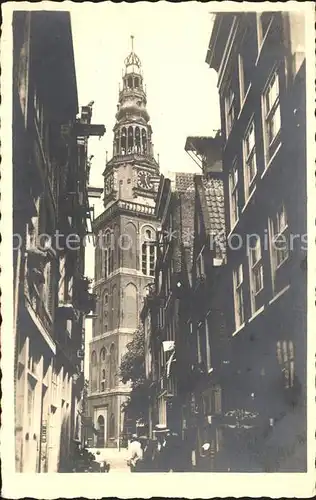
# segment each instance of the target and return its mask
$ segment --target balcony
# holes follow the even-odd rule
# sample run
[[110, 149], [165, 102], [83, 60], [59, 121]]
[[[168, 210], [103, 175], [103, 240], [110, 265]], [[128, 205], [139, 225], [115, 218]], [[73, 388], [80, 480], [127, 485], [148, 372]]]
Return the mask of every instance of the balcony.
[[156, 165], [158, 169], [158, 165], [152, 154], [149, 151], [145, 154], [134, 153], [119, 155], [115, 155], [108, 163], [108, 165], [111, 165], [114, 160], [116, 164], [120, 162], [124, 163], [129, 162], [141, 162], [142, 164], [146, 164], [152, 167]]
[[124, 89], [119, 92], [119, 101], [120, 101], [124, 98], [131, 97], [135, 97], [144, 98], [142, 99], [146, 100], [146, 95], [143, 89], [139, 87], [139, 88], [128, 89]]
[[141, 214], [148, 215], [151, 217], [155, 217], [155, 208], [147, 205], [143, 205], [138, 203], [130, 202], [119, 200], [114, 203], [107, 209], [101, 214], [93, 220], [92, 226], [95, 233], [98, 229], [104, 222], [106, 220], [117, 212], [121, 210], [125, 210], [127, 212], [131, 212], [137, 214]]
[[118, 203], [118, 207], [129, 211], [147, 214], [153, 216], [155, 215], [155, 208], [150, 206], [144, 205], [138, 203], [130, 202], [119, 200]]
[[74, 306], [71, 300], [67, 301], [60, 301], [58, 304], [58, 316], [63, 319], [66, 320], [72, 320], [76, 318], [76, 311]]

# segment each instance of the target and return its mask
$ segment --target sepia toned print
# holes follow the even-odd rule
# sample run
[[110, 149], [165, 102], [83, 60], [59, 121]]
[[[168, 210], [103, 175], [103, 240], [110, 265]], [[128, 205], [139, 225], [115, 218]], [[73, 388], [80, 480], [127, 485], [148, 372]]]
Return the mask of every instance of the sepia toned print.
[[[74, 484], [109, 484], [118, 472], [126, 483], [148, 485], [152, 497], [160, 479], [190, 484], [188, 477], [228, 482], [243, 474], [274, 479], [279, 474], [307, 476], [316, 459], [309, 456], [310, 405], [314, 405], [314, 395], [310, 399], [309, 287], [307, 256], [310, 246], [308, 195], [309, 173], [308, 69], [307, 16], [303, 9], [256, 9], [212, 8], [212, 2], [195, 12], [203, 30], [192, 53], [174, 60], [171, 21], [157, 56], [159, 71], [149, 64], [152, 43], [159, 42], [156, 30], [150, 43], [136, 22], [125, 21], [119, 34], [113, 32], [113, 51], [104, 35], [108, 71], [89, 54], [84, 67], [81, 47], [95, 47], [103, 37], [98, 23], [95, 32], [79, 30], [79, 11], [66, 2], [64, 9], [48, 8], [42, 9], [12, 9], [12, 230], [10, 245], [13, 273], [12, 311], [13, 317], [14, 417], [14, 473], [23, 478], [36, 473], [38, 478], [53, 473], [70, 487], [69, 497], [81, 495]], [[179, 46], [186, 37], [187, 16], [179, 17]], [[109, 5], [104, 9], [114, 21], [121, 10], [133, 7]], [[110, 486], [101, 495], [129, 497]], [[170, 123], [172, 102], [182, 114]], [[92, 4], [86, 10], [89, 20], [99, 17]], [[140, 12], [154, 11], [155, 5], [136, 5]], [[207, 485], [207, 497], [216, 496]], [[182, 80], [187, 65], [188, 82]], [[181, 488], [179, 496], [190, 495]], [[202, 496], [198, 487], [192, 495]]]

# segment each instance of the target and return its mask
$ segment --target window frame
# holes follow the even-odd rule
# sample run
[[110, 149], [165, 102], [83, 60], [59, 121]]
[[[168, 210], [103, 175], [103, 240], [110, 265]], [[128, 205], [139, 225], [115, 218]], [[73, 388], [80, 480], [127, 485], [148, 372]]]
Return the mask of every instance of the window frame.
[[155, 277], [155, 269], [157, 257], [157, 252], [156, 243], [152, 235], [152, 230], [150, 230], [151, 236], [152, 239], [150, 241], [147, 237], [146, 234], [149, 229], [145, 230], [145, 236], [141, 245], [141, 255], [142, 269], [142, 273], [146, 276]]
[[206, 351], [206, 365], [208, 374], [210, 372], [212, 368], [212, 364], [211, 360], [212, 360], [211, 352], [210, 335], [210, 331], [208, 319], [208, 316], [206, 316], [205, 321], [205, 325], [204, 329], [205, 333]]
[[[271, 12], [267, 11], [269, 12], [262, 12], [257, 14], [257, 28], [258, 48], [258, 49], [259, 54], [265, 42], [275, 17], [275, 12]], [[267, 25], [267, 27], [265, 33], [263, 33], [262, 24], [262, 16], [268, 14], [272, 15]]]
[[[258, 172], [256, 148], [256, 133], [255, 120], [253, 115], [250, 120], [243, 138], [243, 164], [245, 187], [245, 201], [247, 201], [251, 196], [255, 188], [254, 184], [255, 184], [256, 177]], [[250, 170], [249, 165], [253, 163], [254, 161], [254, 170], [252, 178], [250, 180], [249, 173]], [[249, 139], [251, 136], [253, 132], [253, 144], [248, 145]]]
[[[263, 291], [264, 287], [264, 275], [263, 258], [261, 242], [261, 238], [257, 236], [255, 248], [250, 248], [249, 255], [249, 263], [250, 279], [251, 301], [252, 314], [255, 313], [258, 308], [255, 301], [257, 296]], [[257, 290], [256, 283], [256, 274], [259, 269], [259, 273], [261, 285]], [[257, 253], [255, 262], [254, 259], [254, 254]]]
[[[280, 99], [280, 87], [279, 66], [274, 66], [268, 78], [262, 94], [262, 101], [263, 119], [264, 133], [265, 155], [266, 162], [265, 163], [265, 169], [268, 165], [275, 152], [280, 141], [280, 136], [282, 125], [282, 121]], [[267, 99], [273, 88], [275, 81], [277, 85], [277, 92], [272, 102], [269, 102], [269, 110], [267, 104]], [[278, 116], [279, 126], [271, 140], [270, 135], [270, 131], [273, 127], [273, 124], [276, 120], [276, 116]], [[272, 100], [273, 98], [273, 91], [272, 93]]]
[[196, 277], [199, 278], [205, 278], [206, 274], [205, 258], [204, 254], [205, 250], [205, 246], [204, 244], [196, 258]]
[[232, 82], [230, 82], [228, 89], [226, 92], [224, 99], [225, 105], [225, 120], [226, 138], [228, 139], [229, 136], [233, 128], [234, 124], [236, 120], [236, 93], [233, 91]]
[[[282, 249], [275, 249], [274, 244], [275, 238], [282, 236], [289, 230], [287, 212], [285, 208], [285, 204], [282, 203], [276, 213], [274, 217], [269, 218], [269, 224], [270, 242], [271, 254], [273, 270], [274, 272], [281, 268], [283, 265], [289, 258], [290, 252], [287, 244], [286, 250]], [[286, 256], [278, 262], [278, 252], [285, 252]], [[280, 214], [283, 214], [285, 221], [284, 225], [281, 226], [280, 221]], [[287, 234], [287, 240], [289, 237]]]
[[[238, 162], [237, 158], [235, 158], [231, 169], [229, 173], [229, 193], [230, 215], [230, 225], [231, 231], [239, 219], [239, 175]], [[233, 208], [235, 208], [236, 213], [236, 217], [233, 217]], [[237, 173], [237, 176], [235, 176], [235, 173]]]
[[[236, 329], [240, 328], [244, 323], [245, 319], [244, 302], [244, 297], [243, 286], [244, 282], [243, 269], [243, 265], [241, 262], [238, 266], [238, 268], [233, 271], [233, 277], [234, 299], [235, 326]], [[237, 280], [237, 276], [239, 279], [241, 274], [241, 281]], [[238, 317], [238, 322], [237, 320]], [[240, 272], [241, 269], [241, 273]]]

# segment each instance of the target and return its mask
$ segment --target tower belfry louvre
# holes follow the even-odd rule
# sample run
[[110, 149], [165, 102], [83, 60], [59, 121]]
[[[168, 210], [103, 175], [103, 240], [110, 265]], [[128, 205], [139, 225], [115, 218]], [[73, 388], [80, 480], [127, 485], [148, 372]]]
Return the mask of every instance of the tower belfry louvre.
[[113, 131], [113, 156], [106, 164], [104, 172], [104, 211], [94, 220], [93, 229], [96, 237], [95, 252], [95, 275], [94, 292], [97, 297], [97, 309], [93, 327], [93, 335], [90, 345], [90, 381], [88, 407], [94, 430], [93, 446], [110, 447], [118, 446], [124, 425], [124, 415], [121, 410], [122, 405], [128, 396], [130, 388], [119, 380], [119, 369], [121, 360], [126, 351], [126, 345], [131, 341], [139, 323], [139, 317], [147, 287], [153, 280], [156, 255], [156, 228], [158, 224], [155, 215], [155, 198], [159, 180], [159, 166], [154, 157], [150, 119], [147, 109], [147, 100], [141, 61], [134, 51], [134, 37], [131, 37], [132, 46], [130, 54], [125, 58], [122, 81]]

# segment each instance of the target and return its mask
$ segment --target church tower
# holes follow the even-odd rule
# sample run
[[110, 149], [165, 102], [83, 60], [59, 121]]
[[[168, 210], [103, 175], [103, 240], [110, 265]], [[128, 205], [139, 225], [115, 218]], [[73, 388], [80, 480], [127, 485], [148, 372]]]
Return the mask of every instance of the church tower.
[[113, 156], [106, 164], [104, 172], [104, 212], [94, 220], [93, 229], [96, 236], [95, 247], [95, 275], [94, 292], [97, 297], [97, 310], [93, 328], [93, 336], [90, 346], [90, 365], [89, 412], [95, 430], [93, 446], [118, 447], [118, 438], [122, 432], [124, 423], [121, 408], [130, 391], [129, 385], [123, 385], [118, 376], [121, 359], [139, 324], [139, 317], [148, 283], [153, 282], [156, 257], [155, 243], [157, 222], [155, 216], [155, 199], [159, 178], [159, 165], [154, 159], [150, 118], [146, 108], [147, 101], [140, 59], [135, 55], [132, 36], [132, 49], [125, 62], [114, 128]]

